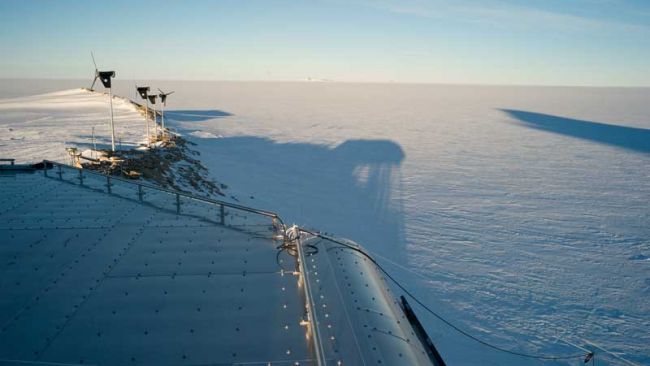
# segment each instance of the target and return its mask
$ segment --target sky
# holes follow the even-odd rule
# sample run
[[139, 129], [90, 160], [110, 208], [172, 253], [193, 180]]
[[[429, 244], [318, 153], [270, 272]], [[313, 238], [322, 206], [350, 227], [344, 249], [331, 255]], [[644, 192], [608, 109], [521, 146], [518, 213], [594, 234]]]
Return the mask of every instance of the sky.
[[99, 68], [116, 70], [118, 78], [132, 80], [305, 80], [309, 78], [345, 82], [397, 82], [422, 83], [611, 86], [650, 86], [650, 0], [338, 0], [304, 1], [295, 0], [167, 1], [0, 0], [0, 78], [92, 78], [94, 72], [90, 52], [94, 51]]

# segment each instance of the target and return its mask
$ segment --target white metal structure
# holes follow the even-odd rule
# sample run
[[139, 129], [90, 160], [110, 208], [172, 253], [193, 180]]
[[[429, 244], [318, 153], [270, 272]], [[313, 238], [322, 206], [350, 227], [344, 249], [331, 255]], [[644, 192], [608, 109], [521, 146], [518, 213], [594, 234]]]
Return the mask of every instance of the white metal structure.
[[91, 92], [98, 78], [102, 83], [108, 90], [109, 100], [110, 117], [111, 137], [111, 145], [112, 151], [115, 151], [115, 131], [114, 124], [113, 105], [113, 101], [111, 84], [111, 80], [115, 75], [115, 71], [99, 71], [96, 64], [93, 53], [91, 51], [91, 55], [95, 69], [95, 77], [90, 88]]
[[113, 109], [113, 105], [112, 88], [108, 88], [110, 114], [111, 122], [111, 145], [112, 151], [115, 151], [115, 133], [114, 122]]
[[213, 200], [208, 200], [45, 161], [46, 170], [27, 173], [0, 171], [0, 364], [185, 365], [243, 364], [248, 365], [393, 365], [434, 364], [384, 281], [366, 258], [324, 238], [287, 234], [281, 220], [273, 213]]
[[160, 89], [158, 89], [160, 93], [159, 95], [161, 102], [161, 123], [162, 135], [163, 139], [166, 138], [166, 134], [164, 118], [164, 110], [166, 105], [166, 101], [168, 96], [174, 93], [174, 91], [173, 91], [166, 93], [164, 92]]
[[[136, 89], [141, 97], [145, 102], [145, 112], [146, 134], [146, 144], [149, 148], [151, 145], [151, 138], [149, 124], [148, 103], [149, 103], [148, 96], [149, 87], [138, 87], [136, 84]], [[154, 114], [155, 116], [155, 111]], [[155, 124], [155, 119], [154, 122]]]

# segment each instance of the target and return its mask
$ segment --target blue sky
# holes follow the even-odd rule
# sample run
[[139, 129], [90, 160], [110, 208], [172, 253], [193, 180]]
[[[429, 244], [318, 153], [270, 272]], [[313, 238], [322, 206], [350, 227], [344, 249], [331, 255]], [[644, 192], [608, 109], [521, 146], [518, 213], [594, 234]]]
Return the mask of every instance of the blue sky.
[[101, 68], [115, 69], [119, 79], [227, 80], [302, 80], [310, 77], [337, 81], [559, 85], [650, 86], [650, 0], [484, 0], [430, 0], [222, 1], [56, 1], [0, 0], [0, 78], [89, 78], [94, 73], [89, 54], [92, 49]]

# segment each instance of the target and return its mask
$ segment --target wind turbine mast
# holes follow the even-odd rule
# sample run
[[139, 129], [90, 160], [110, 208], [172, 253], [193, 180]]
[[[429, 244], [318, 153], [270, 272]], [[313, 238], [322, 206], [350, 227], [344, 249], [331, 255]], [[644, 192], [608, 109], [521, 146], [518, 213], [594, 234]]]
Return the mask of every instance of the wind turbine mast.
[[139, 94], [141, 98], [145, 100], [145, 109], [146, 131], [146, 136], [147, 146], [150, 146], [150, 132], [149, 128], [148, 107], [148, 93], [150, 89], [148, 86], [142, 87], [138, 87], [136, 84], [136, 89]]
[[156, 142], [158, 139], [158, 129], [156, 112], [154, 106], [156, 102], [157, 95], [155, 94], [148, 95], [148, 101], [152, 104], [152, 119], [154, 123], [155, 136]]
[[91, 86], [90, 90], [92, 91], [96, 81], [99, 79], [102, 83], [108, 90], [110, 110], [111, 124], [111, 146], [113, 153], [115, 150], [115, 137], [114, 120], [112, 99], [112, 80], [115, 76], [115, 71], [99, 71], [95, 62], [94, 56], [91, 51], [91, 55], [95, 69], [95, 77]]
[[166, 132], [164, 122], [164, 107], [166, 106], [166, 102], [167, 96], [168, 96], [174, 93], [174, 91], [172, 91], [168, 93], [163, 92], [161, 89], [158, 89], [160, 93], [159, 95], [161, 102], [161, 125], [162, 129], [163, 139], [164, 140], [166, 136]]

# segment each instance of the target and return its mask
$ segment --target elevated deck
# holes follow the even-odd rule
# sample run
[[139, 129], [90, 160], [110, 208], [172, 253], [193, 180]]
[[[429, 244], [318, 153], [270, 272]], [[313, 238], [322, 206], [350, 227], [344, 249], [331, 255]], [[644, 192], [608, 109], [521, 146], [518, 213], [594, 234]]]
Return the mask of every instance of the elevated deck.
[[432, 363], [388, 288], [367, 260], [317, 238], [305, 239], [320, 250], [316, 253], [301, 245], [302, 253], [277, 248], [286, 243], [283, 227], [273, 213], [225, 205], [54, 164], [54, 169], [31, 172], [0, 171], [0, 364], [79, 364], [112, 365], [148, 364], [165, 365], [189, 364], [194, 365], [241, 364], [251, 365], [428, 364]]

